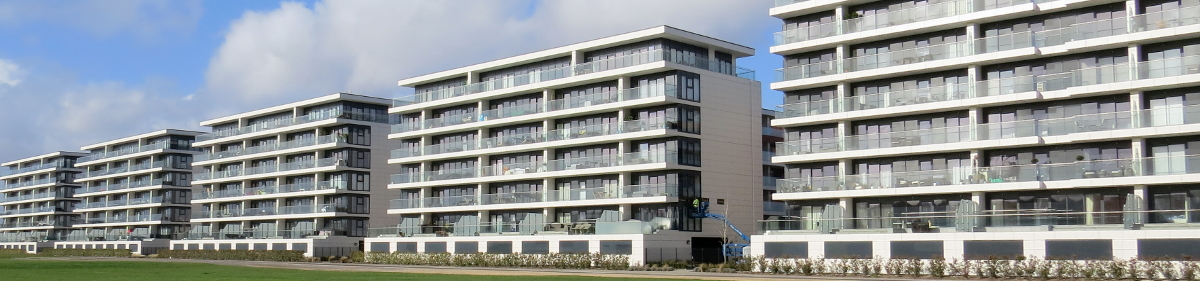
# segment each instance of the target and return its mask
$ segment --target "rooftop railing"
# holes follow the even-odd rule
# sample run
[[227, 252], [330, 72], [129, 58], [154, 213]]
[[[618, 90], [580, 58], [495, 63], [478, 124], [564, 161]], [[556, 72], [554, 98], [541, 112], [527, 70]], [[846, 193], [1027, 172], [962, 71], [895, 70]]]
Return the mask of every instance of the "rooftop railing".
[[398, 107], [479, 93], [581, 75], [662, 61], [686, 65], [724, 74], [750, 79], [754, 79], [754, 72], [744, 68], [734, 68], [731, 63], [715, 62], [707, 58], [692, 56], [674, 56], [669, 52], [661, 50], [654, 50], [593, 61], [556, 69], [535, 71], [527, 74], [502, 78], [420, 93], [398, 98], [393, 100], [393, 107]]
[[216, 131], [196, 137], [196, 141], [200, 142], [205, 141], [274, 129], [299, 125], [319, 121], [341, 118], [362, 121], [382, 123], [389, 123], [389, 118], [387, 114], [367, 114], [336, 111], [334, 112], [318, 112], [307, 115], [285, 119], [275, 120], [270, 122], [254, 124], [248, 126]]
[[81, 163], [110, 158], [126, 155], [144, 152], [164, 149], [198, 151], [201, 149], [188, 146], [183, 146], [171, 144], [168, 142], [159, 142], [157, 143], [124, 148], [113, 151], [94, 153], [88, 155], [80, 158], [77, 162]]

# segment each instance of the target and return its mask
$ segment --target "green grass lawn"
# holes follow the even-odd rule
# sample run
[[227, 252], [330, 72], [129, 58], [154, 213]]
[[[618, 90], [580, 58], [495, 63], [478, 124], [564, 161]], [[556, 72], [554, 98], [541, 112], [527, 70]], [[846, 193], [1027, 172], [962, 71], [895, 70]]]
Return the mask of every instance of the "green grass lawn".
[[600, 281], [623, 280], [665, 280], [663, 279], [632, 279], [558, 276], [487, 276], [362, 272], [319, 271], [228, 266], [198, 263], [118, 261], [63, 261], [8, 259], [0, 259], [0, 280], [53, 280], [92, 281], [115, 280], [176, 280], [424, 280], [437, 281], [441, 280], [500, 281], [527, 281], [544, 280], [567, 281], [595, 280]]

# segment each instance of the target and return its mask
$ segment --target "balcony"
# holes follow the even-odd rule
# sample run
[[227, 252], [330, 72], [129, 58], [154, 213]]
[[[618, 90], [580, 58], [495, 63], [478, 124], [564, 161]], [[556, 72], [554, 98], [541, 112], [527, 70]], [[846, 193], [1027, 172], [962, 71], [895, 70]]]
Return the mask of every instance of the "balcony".
[[327, 135], [315, 138], [306, 138], [293, 140], [272, 145], [265, 145], [250, 147], [242, 149], [233, 149], [219, 152], [203, 154], [199, 154], [195, 156], [195, 162], [214, 160], [229, 157], [234, 157], [264, 153], [290, 149], [335, 143], [340, 144], [346, 143], [345, 139], [335, 135]]
[[72, 167], [68, 167], [65, 162], [61, 161], [56, 161], [45, 163], [33, 165], [17, 169], [13, 169], [9, 168], [5, 169], [0, 169], [0, 177], [3, 177], [35, 171], [47, 169], [58, 168], [74, 168]]
[[600, 168], [659, 163], [676, 164], [678, 159], [678, 154], [674, 151], [650, 151], [648, 152], [635, 152], [617, 155], [608, 155], [554, 160], [543, 162], [532, 162], [485, 166], [481, 168], [474, 167], [461, 169], [442, 170], [419, 173], [407, 173], [392, 175], [391, 184], [397, 184], [488, 177], [531, 174]]
[[43, 206], [41, 207], [37, 207], [17, 209], [8, 209], [0, 212], [0, 216], [20, 215], [25, 214], [37, 213], [52, 212], [58, 211], [58, 209], [53, 206]]
[[[990, 6], [977, 5], [975, 0], [959, 0], [918, 6], [876, 14], [860, 16], [839, 21], [777, 32], [773, 35], [775, 45], [781, 45], [877, 29], [966, 14], [986, 10], [1006, 7], [1029, 3], [1029, 1], [1005, 1], [996, 5]], [[803, 1], [776, 0], [776, 4], [784, 3], [789, 4]]]
[[189, 167], [185, 167], [184, 165], [172, 166], [164, 166], [164, 162], [161, 160], [159, 161], [149, 162], [121, 167], [90, 171], [86, 172], [82, 179], [86, 181], [90, 178], [99, 177], [123, 173], [140, 171], [145, 170], [161, 168], [182, 169], [192, 169]]
[[1195, 209], [1175, 210], [1078, 211], [1062, 209], [1013, 209], [1009, 210], [983, 210], [971, 212], [939, 211], [905, 213], [897, 216], [852, 218], [813, 218], [778, 220], [759, 220], [760, 235], [859, 233], [934, 233], [957, 232], [1033, 232], [1087, 230], [1109, 230], [1192, 229], [1200, 217]]
[[0, 185], [0, 190], [4, 190], [15, 189], [33, 186], [49, 184], [54, 183], [68, 183], [64, 180], [59, 180], [55, 178], [46, 178], [42, 179], [30, 181], [24, 181], [14, 184]]
[[420, 93], [395, 99], [392, 107], [399, 107], [497, 90], [571, 77], [663, 61], [685, 65], [724, 74], [750, 79], [754, 79], [754, 72], [747, 69], [739, 68], [734, 69], [732, 65], [710, 61], [709, 59], [700, 57], [671, 57], [665, 52], [660, 50], [632, 54], [555, 69], [535, 71], [527, 74], [507, 77], [499, 79], [468, 84], [434, 91]]
[[[963, 62], [970, 61], [962, 58], [983, 54], [1033, 47], [1033, 42], [1032, 34], [1028, 32], [1008, 34], [963, 41], [927, 46], [921, 46], [875, 54], [871, 54], [828, 61], [788, 67], [776, 69], [776, 81], [780, 82], [871, 70], [889, 67], [917, 64], [935, 61], [943, 61], [951, 59], [958, 59]], [[895, 68], [899, 71], [907, 72], [912, 69], [903, 69]]]
[[257, 208], [234, 209], [215, 211], [201, 211], [195, 218], [201, 219], [220, 218], [232, 218], [249, 217], [266, 216], [285, 215], [308, 214], [343, 212], [347, 211], [345, 207], [339, 207], [332, 204], [317, 204], [315, 205], [307, 205]]
[[1026, 182], [1046, 182], [1088, 179], [1106, 179], [1110, 182], [1114, 179], [1131, 177], [1200, 174], [1200, 155], [1152, 157], [1138, 159], [1125, 159], [1082, 161], [1071, 163], [1027, 164], [991, 167], [963, 167], [950, 169], [904, 172], [888, 172], [884, 173], [818, 177], [791, 179], [781, 179], [777, 182], [778, 194], [810, 192], [883, 189], [922, 187], [957, 186], [952, 188], [960, 192], [969, 191], [961, 186]]
[[766, 190], [776, 190], [777, 186], [777, 181], [781, 179], [782, 178], [770, 176], [763, 176], [762, 179], [763, 189]]
[[786, 208], [786, 204], [784, 202], [772, 201], [763, 201], [763, 210], [764, 214], [768, 214], [781, 215], [785, 212]]
[[[163, 216], [160, 214], [154, 214], [150, 215], [143, 215], [121, 216], [117, 216], [93, 218], [86, 218], [82, 224], [96, 224], [119, 223], [127, 223], [150, 222], [156, 222], [163, 221]], [[80, 224], [76, 224], [77, 227]]]
[[84, 187], [76, 189], [76, 196], [81, 197], [88, 195], [92, 193], [97, 193], [115, 191], [145, 187], [165, 185], [174, 186], [181, 188], [190, 188], [190, 186], [179, 186], [172, 182], [165, 182], [161, 179], [154, 179], [156, 180], [141, 181], [137, 181], [114, 184], [101, 185], [88, 187]]
[[620, 90], [597, 93], [581, 96], [547, 101], [543, 104], [534, 104], [484, 111], [477, 114], [464, 114], [428, 119], [423, 122], [402, 122], [392, 126], [392, 133], [402, 133], [485, 121], [496, 120], [538, 113], [559, 111], [619, 102], [665, 96], [672, 97], [676, 96], [678, 86], [671, 84], [661, 84]]
[[459, 196], [397, 199], [391, 201], [391, 209], [407, 209], [445, 207], [491, 205], [530, 203], [579, 201], [609, 199], [636, 198], [656, 197], [660, 196], [677, 197], [679, 186], [671, 184], [650, 184], [648, 185], [633, 185], [586, 188], [563, 190], [508, 193]]
[[[82, 203], [76, 206], [77, 212], [80, 209], [89, 209], [104, 208], [117, 207], [132, 206], [150, 204], [160, 204], [164, 203], [162, 196], [154, 196], [156, 197], [144, 198], [139, 198], [115, 200], [109, 200], [96, 202]], [[165, 203], [180, 204], [188, 204], [186, 203], [169, 202], [170, 200]]]
[[116, 157], [138, 153], [151, 151], [168, 149], [175, 150], [200, 151], [199, 148], [188, 147], [176, 145], [173, 145], [167, 142], [161, 142], [157, 143], [127, 148], [125, 148], [113, 151], [90, 154], [79, 159], [77, 163], [89, 162], [104, 159]]
[[319, 121], [335, 119], [345, 119], [370, 122], [383, 123], [389, 123], [389, 116], [385, 114], [365, 114], [338, 111], [333, 112], [318, 112], [308, 115], [285, 119], [278, 120], [268, 123], [255, 124], [248, 126], [230, 129], [215, 131], [208, 134], [197, 136], [195, 141], [200, 142], [246, 134], [288, 127], [300, 125]]
[[272, 173], [323, 167], [340, 166], [345, 166], [344, 160], [335, 158], [324, 158], [322, 159], [279, 164], [274, 166], [266, 166], [254, 167], [234, 170], [205, 172], [193, 174], [196, 181], [204, 180], [212, 180], [224, 178]]
[[[776, 143], [777, 155], [783, 156], [802, 155], [872, 149], [880, 149], [969, 142], [974, 141], [1006, 139], [1029, 137], [1042, 137], [1041, 143], [1064, 143], [1072, 140], [1053, 138], [1073, 134], [1171, 126], [1200, 123], [1200, 106], [1172, 106], [1153, 109], [1077, 115], [1070, 117], [1028, 120], [926, 129], [804, 140], [788, 141]], [[1143, 132], [1134, 135], [1156, 135], [1161, 133]]]
[[324, 234], [316, 230], [307, 229], [283, 230], [276, 228], [252, 228], [233, 231], [222, 230], [217, 232], [190, 232], [186, 239], [281, 239], [300, 239], [318, 236], [324, 238], [330, 235]]
[[55, 199], [65, 199], [67, 196], [63, 195], [59, 198], [60, 194], [56, 192], [48, 192], [46, 193], [39, 193], [31, 194], [16, 196], [12, 196], [0, 197], [0, 203], [5, 203], [21, 201], [29, 200], [42, 199], [48, 199], [46, 198]]
[[291, 184], [272, 186], [266, 186], [249, 188], [199, 192], [195, 193], [195, 200], [229, 198], [251, 196], [285, 194], [310, 191], [331, 190], [347, 190], [346, 184], [340, 182], [324, 181], [325, 182], [309, 183]]
[[606, 123], [582, 127], [557, 130], [536, 133], [512, 135], [481, 139], [478, 143], [474, 142], [460, 142], [431, 145], [415, 148], [404, 148], [392, 150], [391, 155], [392, 160], [408, 157], [440, 154], [519, 145], [549, 142], [603, 136], [608, 136], [626, 133], [675, 128], [678, 123], [672, 118], [655, 118], [646, 120], [637, 120], [614, 123]]
[[[420, 225], [393, 227], [373, 228], [368, 229], [368, 237], [462, 237], [512, 235], [593, 235], [616, 234], [652, 234], [642, 231], [656, 228], [647, 221], [640, 221], [608, 222], [592, 220], [575, 222], [557, 223], [533, 222], [527, 219], [519, 222], [501, 222], [449, 223], [437, 225]], [[674, 222], [674, 218], [657, 217], [650, 220]]]
[[12, 223], [8, 223], [0, 224], [0, 229], [7, 228], [51, 228], [66, 227], [70, 227], [74, 224], [72, 222], [64, 221], [55, 221], [44, 220], [40, 221], [25, 221]]

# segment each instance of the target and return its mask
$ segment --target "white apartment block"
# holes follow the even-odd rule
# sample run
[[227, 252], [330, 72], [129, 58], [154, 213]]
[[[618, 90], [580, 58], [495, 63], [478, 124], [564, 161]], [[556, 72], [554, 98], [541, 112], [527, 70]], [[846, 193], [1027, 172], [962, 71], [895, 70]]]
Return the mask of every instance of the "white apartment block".
[[630, 255], [633, 263], [665, 259], [719, 258], [722, 239], [741, 240], [720, 221], [691, 217], [693, 200], [707, 200], [711, 205], [710, 212], [727, 215], [739, 228], [749, 230], [762, 217], [760, 141], [762, 137], [760, 84], [751, 78], [752, 73], [735, 66], [735, 59], [753, 55], [751, 48], [670, 27], [662, 26], [401, 80], [399, 86], [415, 88], [415, 94], [397, 99], [388, 112], [399, 117], [388, 138], [400, 146], [387, 162], [399, 168], [388, 187], [401, 193], [386, 212], [400, 221], [397, 225], [372, 230], [365, 250], [378, 252], [523, 253], [598, 253]]
[[785, 165], [785, 178], [779, 180], [774, 199], [787, 202], [785, 218], [762, 222], [763, 235], [754, 236], [753, 252], [771, 257], [908, 257], [983, 258], [994, 255], [1084, 259], [1179, 258], [1200, 254], [1200, 130], [1200, 0], [945, 0], [941, 1], [779, 0], [769, 14], [784, 21], [771, 52], [786, 59], [770, 88], [785, 92], [785, 102], [772, 125], [786, 129], [772, 161]]
[[73, 211], [81, 216], [66, 237], [55, 243], [55, 248], [106, 249], [128, 249], [137, 254], [148, 254], [167, 247], [168, 239], [182, 239], [188, 232], [193, 209], [190, 203], [193, 193], [192, 179], [193, 173], [192, 162], [199, 149], [191, 147], [196, 137], [205, 133], [179, 130], [162, 130], [85, 146], [80, 149], [89, 153], [76, 161], [75, 167], [83, 170], [74, 181], [81, 185], [75, 192], [75, 197], [80, 199]]
[[31, 252], [51, 246], [53, 242], [66, 236], [70, 228], [78, 222], [79, 216], [72, 212], [79, 200], [73, 196], [78, 185], [75, 180], [83, 170], [74, 166], [76, 162], [85, 153], [61, 151], [8, 162], [0, 163], [0, 222], [0, 249], [24, 249]]
[[392, 100], [351, 94], [340, 93], [205, 121], [200, 124], [212, 128], [212, 132], [197, 136], [193, 145], [202, 150], [193, 164], [199, 168], [192, 182], [197, 188], [192, 201], [195, 206], [190, 232], [181, 240], [172, 240], [169, 247], [178, 250], [302, 250], [311, 256], [346, 255], [358, 249], [370, 225], [395, 225], [399, 220], [386, 214], [387, 200], [396, 198], [397, 191], [387, 190], [387, 178], [396, 171], [387, 164], [387, 152], [396, 147], [386, 138], [389, 120], [387, 112]]

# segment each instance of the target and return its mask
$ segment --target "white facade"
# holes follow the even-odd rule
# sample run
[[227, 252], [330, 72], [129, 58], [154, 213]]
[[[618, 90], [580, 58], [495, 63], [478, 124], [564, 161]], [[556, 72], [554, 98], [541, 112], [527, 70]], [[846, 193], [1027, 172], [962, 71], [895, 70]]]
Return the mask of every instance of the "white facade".
[[[217, 245], [228, 245], [286, 240], [308, 249], [332, 240], [360, 241], [371, 225], [394, 225], [396, 220], [386, 215], [387, 200], [396, 196], [387, 187], [386, 178], [395, 171], [386, 164], [387, 151], [395, 147], [385, 138], [389, 120], [386, 110], [391, 100], [340, 93], [202, 122], [214, 132], [197, 136], [194, 146], [203, 150], [193, 164], [200, 167], [192, 183], [198, 187], [192, 202], [197, 210], [191, 221], [193, 226], [185, 239]], [[348, 255], [358, 244], [337, 242], [329, 245]], [[192, 241], [171, 241], [172, 248], [185, 247], [198, 242]]]
[[82, 170], [74, 166], [75, 162], [87, 154], [76, 152], [57, 152], [3, 163], [0, 169], [0, 210], [0, 246], [33, 245], [40, 241], [53, 241], [64, 237], [70, 227], [78, 222], [78, 214], [72, 212], [78, 200], [74, 195], [75, 189], [78, 185], [75, 180]]
[[[786, 130], [772, 161], [786, 166], [785, 178], [778, 181], [774, 199], [789, 202], [784, 219], [763, 221], [754, 244], [755, 253], [771, 256], [889, 256], [934, 255], [914, 248], [937, 246], [939, 256], [977, 258], [983, 253], [1092, 259], [1167, 257], [1178, 258], [1196, 253], [1167, 250], [1162, 245], [1200, 243], [1192, 233], [1200, 219], [1200, 137], [1200, 32], [1200, 1], [1010, 1], [1006, 0], [910, 1], [779, 1], [769, 14], [785, 21], [770, 52], [785, 56], [771, 88], [785, 92], [785, 102], [772, 124]], [[946, 241], [940, 246], [910, 241]]]
[[[753, 49], [673, 28], [663, 26], [402, 80], [398, 85], [417, 89], [415, 95], [397, 99], [389, 112], [400, 117], [389, 138], [400, 145], [388, 161], [400, 170], [388, 187], [401, 192], [387, 212], [401, 221], [396, 225], [374, 230], [367, 240], [369, 251], [425, 251], [425, 246], [397, 248], [397, 243], [463, 243], [467, 252], [519, 252], [525, 248], [511, 243], [489, 249], [487, 243], [501, 241], [551, 243], [535, 252], [559, 250], [561, 241], [588, 242], [563, 244], [572, 249], [593, 249], [602, 253], [631, 253], [633, 261], [662, 258], [645, 253], [687, 248], [681, 259], [688, 259], [693, 248], [720, 247], [719, 238], [739, 239], [720, 222], [689, 217], [693, 199], [710, 200], [711, 212], [726, 214], [742, 229], [751, 229], [762, 211], [761, 187], [756, 184], [762, 173], [759, 83], [734, 64], [736, 59], [754, 54]], [[464, 252], [447, 245], [449, 252]]]

